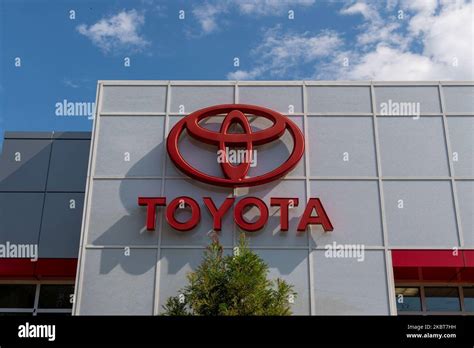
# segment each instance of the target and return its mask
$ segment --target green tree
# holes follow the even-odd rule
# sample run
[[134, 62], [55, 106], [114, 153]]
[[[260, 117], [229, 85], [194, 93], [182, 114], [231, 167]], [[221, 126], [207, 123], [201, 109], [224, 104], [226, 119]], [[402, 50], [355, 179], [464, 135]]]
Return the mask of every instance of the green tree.
[[241, 236], [238, 248], [234, 251], [234, 255], [223, 256], [223, 248], [217, 238], [213, 238], [212, 243], [205, 249], [203, 261], [196, 271], [188, 274], [188, 285], [179, 291], [178, 295], [169, 298], [163, 307], [165, 315], [201, 315], [206, 316], [229, 315], [237, 316], [242, 315], [246, 316], [255, 315], [272, 315], [276, 316], [291, 315], [291, 298], [296, 298], [296, 294], [293, 290], [293, 286], [280, 279], [272, 280], [267, 279], [268, 267], [262, 259], [249, 248], [244, 236]]

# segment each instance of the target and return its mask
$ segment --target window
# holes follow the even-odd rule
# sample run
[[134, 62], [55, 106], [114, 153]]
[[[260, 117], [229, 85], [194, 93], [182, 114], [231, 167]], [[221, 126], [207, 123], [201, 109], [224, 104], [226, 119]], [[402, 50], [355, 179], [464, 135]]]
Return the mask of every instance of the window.
[[0, 308], [30, 308], [34, 306], [36, 287], [35, 285], [5, 285], [1, 284], [0, 287]]
[[38, 308], [68, 308], [72, 309], [72, 298], [74, 291], [74, 285], [41, 285], [39, 299]]
[[469, 315], [474, 315], [474, 285], [461, 285], [455, 286], [451, 285], [425, 284], [397, 284], [395, 289], [397, 309], [399, 315], [410, 314], [417, 314], [434, 315], [438, 314]]
[[400, 311], [421, 311], [421, 306], [420, 289], [416, 287], [401, 287], [396, 289], [396, 295], [397, 309], [400, 313]]
[[463, 288], [464, 302], [464, 310], [470, 312], [474, 312], [474, 286], [470, 286], [472, 287], [465, 287]]
[[459, 290], [455, 287], [425, 287], [426, 306], [427, 311], [461, 311], [460, 305]]
[[71, 315], [73, 301], [74, 287], [74, 283], [68, 282], [60, 284], [49, 282], [32, 282], [28, 283], [8, 284], [0, 283], [0, 315], [42, 315], [46, 314], [63, 315]]

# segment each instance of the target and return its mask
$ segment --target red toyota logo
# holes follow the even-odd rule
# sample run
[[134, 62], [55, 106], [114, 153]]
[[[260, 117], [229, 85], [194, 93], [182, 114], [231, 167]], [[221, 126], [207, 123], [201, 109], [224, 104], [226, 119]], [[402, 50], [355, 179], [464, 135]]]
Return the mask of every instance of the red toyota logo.
[[[304, 151], [304, 137], [299, 128], [288, 118], [275, 111], [260, 106], [241, 104], [226, 104], [208, 107], [194, 112], [177, 123], [170, 132], [167, 141], [167, 150], [172, 161], [182, 172], [195, 179], [213, 185], [233, 187], [252, 186], [263, 184], [277, 179], [285, 175], [295, 167], [303, 155]], [[255, 146], [262, 145], [277, 140], [288, 130], [292, 137], [294, 146], [291, 153], [286, 162], [277, 168], [265, 174], [253, 177], [247, 177], [250, 166], [249, 161], [236, 165], [226, 162], [220, 162], [224, 177], [218, 177], [207, 174], [191, 166], [180, 153], [178, 145], [179, 139], [184, 130], [196, 140], [216, 146], [220, 151], [226, 151], [226, 147], [244, 147], [250, 154]], [[245, 114], [253, 115], [266, 118], [272, 122], [272, 126], [259, 131], [253, 132]], [[198, 124], [206, 118], [226, 114], [218, 133], [205, 128]], [[229, 127], [235, 123], [239, 123], [245, 133], [229, 133]]]

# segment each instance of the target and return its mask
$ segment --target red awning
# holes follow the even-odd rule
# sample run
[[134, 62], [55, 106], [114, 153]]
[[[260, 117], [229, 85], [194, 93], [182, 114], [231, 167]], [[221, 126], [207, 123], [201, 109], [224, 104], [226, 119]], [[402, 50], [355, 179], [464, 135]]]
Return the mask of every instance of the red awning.
[[463, 282], [474, 282], [474, 250], [392, 250], [392, 259], [395, 281], [400, 282], [419, 282], [423, 281], [436, 282], [452, 282], [456, 283]]

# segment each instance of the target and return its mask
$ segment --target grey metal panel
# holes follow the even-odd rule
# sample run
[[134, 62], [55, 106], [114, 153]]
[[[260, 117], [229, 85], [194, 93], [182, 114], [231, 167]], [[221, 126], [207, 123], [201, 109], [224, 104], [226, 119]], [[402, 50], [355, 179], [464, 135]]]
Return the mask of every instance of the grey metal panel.
[[322, 86], [320, 87], [307, 87], [307, 93], [308, 99], [307, 104], [309, 113], [342, 113], [346, 112], [355, 113], [372, 113], [370, 93], [370, 88], [365, 86]]
[[[164, 116], [145, 117], [137, 116], [107, 116], [100, 119], [95, 175], [117, 175], [130, 177], [133, 176], [162, 176], [162, 157], [166, 148], [163, 139]], [[130, 158], [127, 162], [127, 152]]]
[[163, 249], [161, 252], [160, 264], [159, 295], [159, 312], [163, 313], [163, 306], [169, 297], [179, 295], [179, 290], [188, 284], [186, 275], [197, 268], [201, 262], [203, 255], [203, 249]]
[[382, 174], [385, 176], [445, 176], [449, 175], [449, 170], [442, 118], [440, 117], [422, 117], [418, 119], [414, 119], [411, 117], [391, 117], [382, 117], [378, 119], [379, 139], [381, 154]]
[[[94, 192], [92, 196], [91, 207], [91, 215], [89, 221], [87, 240], [89, 244], [100, 245], [121, 245], [125, 246], [136, 245], [157, 245], [157, 235], [162, 231], [146, 231], [146, 207], [138, 205], [138, 197], [142, 196], [147, 197], [161, 197], [161, 180], [96, 180], [92, 183]], [[161, 220], [161, 208], [157, 208], [157, 221]]]
[[[427, 246], [454, 247], [459, 245], [450, 181], [384, 181], [383, 184], [388, 235], [390, 246]], [[400, 203], [403, 203], [403, 208], [399, 208]]]
[[334, 231], [325, 233], [321, 226], [312, 227], [311, 237], [313, 242], [318, 246], [323, 246], [330, 244], [334, 241], [338, 243], [355, 243], [373, 246], [379, 246], [383, 245], [381, 220], [379, 200], [378, 183], [376, 180], [372, 181], [351, 181], [339, 180], [335, 181], [323, 180], [310, 180], [311, 197], [319, 197], [334, 227]]
[[457, 176], [474, 176], [474, 117], [448, 117], [447, 119], [450, 139], [454, 170], [454, 174]]
[[[334, 116], [324, 117], [314, 116], [308, 118], [308, 139], [310, 162], [310, 174], [313, 176], [377, 176], [376, 165], [372, 117], [338, 117]], [[345, 162], [345, 156], [349, 157]]]
[[474, 86], [443, 86], [443, 91], [445, 102], [445, 111], [451, 113], [459, 112], [463, 112], [474, 113]]
[[[44, 191], [45, 187], [51, 149], [51, 140], [15, 139], [6, 139], [3, 144], [3, 149], [0, 163], [0, 191]], [[16, 157], [21, 160], [16, 161]]]
[[53, 132], [24, 132], [22, 131], [18, 132], [12, 131], [6, 131], [4, 134], [4, 139], [51, 139], [53, 134]]
[[313, 254], [314, 294], [316, 315], [389, 315], [389, 300], [387, 288], [385, 260], [383, 251], [365, 251], [364, 261], [358, 262], [356, 258], [329, 258], [325, 256], [325, 250], [315, 250]]
[[49, 172], [48, 177], [47, 190], [52, 191], [84, 191], [85, 189], [89, 155], [90, 140], [54, 140], [52, 148]]
[[465, 246], [470, 247], [474, 247], [474, 181], [456, 181], [455, 183], [457, 190], [458, 202], [459, 202], [458, 206], [460, 217], [464, 240]]
[[220, 104], [225, 104], [234, 103], [234, 87], [232, 86], [227, 87], [209, 86], [171, 86], [171, 100], [170, 109], [171, 113], [181, 113], [180, 105], [184, 106], [184, 113], [190, 113], [202, 108]]
[[153, 302], [156, 256], [156, 250], [130, 249], [130, 255], [126, 256], [123, 249], [88, 249], [85, 253], [85, 258], [83, 278], [81, 284], [81, 301], [79, 314], [84, 315], [151, 315], [153, 311]]
[[[213, 231], [213, 220], [207, 208], [203, 202], [203, 197], [211, 197], [218, 208], [225, 199], [232, 194], [232, 188], [224, 188], [212, 186], [195, 181], [176, 179], [174, 180], [166, 180], [165, 185], [165, 195], [168, 204], [174, 199], [184, 195], [193, 198], [199, 204], [201, 212], [201, 219], [199, 224], [194, 230], [183, 232], [177, 231], [172, 228], [166, 223], [163, 224], [162, 239], [162, 245], [193, 245], [206, 246], [212, 241], [210, 237]], [[222, 230], [219, 234], [220, 242], [225, 246], [232, 245], [232, 210], [229, 210], [222, 220]], [[187, 221], [190, 216], [190, 212], [189, 208], [182, 209], [178, 208], [175, 215], [179, 221]]]
[[77, 258], [78, 254], [83, 209], [84, 193], [47, 193], [45, 199], [44, 210], [39, 242], [39, 257], [48, 258]]
[[53, 132], [52, 137], [54, 139], [75, 139], [90, 140], [91, 138], [91, 132], [79, 132], [63, 131], [65, 132], [60, 131], [57, 131]]
[[420, 114], [433, 113], [439, 113], [441, 112], [438, 88], [437, 86], [395, 86], [391, 87], [385, 86], [374, 86], [375, 98], [376, 112], [381, 113], [381, 103], [389, 103], [389, 101], [397, 103], [420, 103]]
[[[297, 232], [297, 227], [300, 217], [303, 213], [306, 205], [306, 192], [304, 180], [292, 180], [290, 181], [280, 181], [248, 188], [240, 188], [236, 191], [242, 196], [235, 199], [237, 203], [242, 198], [249, 196], [261, 198], [267, 204], [269, 211], [269, 219], [264, 229], [256, 232], [245, 232], [250, 246], [258, 247], [259, 246], [288, 246], [308, 246], [308, 239], [306, 233]], [[289, 210], [289, 229], [286, 233], [280, 230], [280, 211], [278, 207], [270, 207], [270, 197], [298, 198], [300, 204]], [[260, 214], [259, 210], [254, 206], [244, 213], [244, 218], [250, 222], [256, 220]], [[240, 228], [236, 227], [238, 235], [240, 232]]]
[[0, 193], [0, 243], [3, 244], [8, 241], [17, 244], [38, 244], [44, 193]]
[[[294, 286], [293, 290], [298, 294], [291, 305], [292, 311], [294, 315], [310, 315], [309, 290], [309, 280], [307, 275], [308, 269], [308, 250], [256, 250], [254, 250], [267, 264], [269, 268], [268, 278], [274, 281], [278, 278], [282, 279]], [[281, 256], [284, 252], [284, 257]]]
[[154, 112], [156, 113], [165, 111], [166, 97], [166, 86], [103, 86], [102, 107], [102, 112], [117, 112], [121, 113], [132, 112], [136, 113], [141, 112]]
[[[269, 108], [284, 114], [297, 113], [303, 113], [303, 100], [302, 87], [300, 86], [239, 86], [239, 103], [244, 104], [252, 104]], [[294, 112], [290, 112], [292, 108]]]

